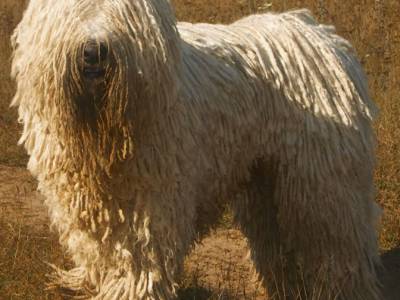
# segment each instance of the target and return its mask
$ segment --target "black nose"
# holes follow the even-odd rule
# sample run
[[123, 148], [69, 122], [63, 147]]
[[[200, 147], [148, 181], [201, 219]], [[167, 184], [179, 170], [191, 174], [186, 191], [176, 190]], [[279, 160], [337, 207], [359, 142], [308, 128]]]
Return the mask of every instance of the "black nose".
[[98, 64], [102, 62], [107, 58], [108, 52], [108, 48], [106, 44], [107, 43], [96, 41], [89, 41], [85, 44], [84, 49], [84, 60], [86, 64], [93, 65]]

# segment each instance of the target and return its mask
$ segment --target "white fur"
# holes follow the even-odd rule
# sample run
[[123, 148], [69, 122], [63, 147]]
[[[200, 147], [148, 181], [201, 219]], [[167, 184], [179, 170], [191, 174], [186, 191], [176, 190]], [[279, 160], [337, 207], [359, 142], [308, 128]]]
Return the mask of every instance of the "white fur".
[[[293, 297], [298, 292], [312, 299], [328, 299], [338, 295], [343, 299], [380, 299], [374, 266], [379, 263], [375, 228], [377, 208], [373, 200], [374, 136], [370, 123], [377, 110], [368, 95], [365, 76], [348, 42], [335, 35], [333, 28], [316, 24], [307, 10], [250, 16], [228, 26], [203, 24], [176, 23], [170, 4], [165, 0], [63, 0], [32, 0], [14, 34], [13, 74], [17, 82], [17, 92], [12, 104], [19, 107], [19, 119], [25, 125], [21, 139], [30, 156], [28, 168], [39, 179], [39, 190], [45, 195], [52, 222], [60, 234], [60, 240], [77, 267], [69, 271], [57, 270], [53, 283], [95, 299], [170, 299], [174, 297], [183, 260], [199, 233], [204, 234], [218, 217], [224, 202], [230, 202], [235, 213], [235, 219], [249, 240], [255, 265], [271, 295], [285, 292]], [[115, 59], [115, 67], [108, 72], [104, 105], [91, 111], [92, 122], [80, 116], [85, 88], [78, 65], [83, 44], [90, 38], [106, 40]]]

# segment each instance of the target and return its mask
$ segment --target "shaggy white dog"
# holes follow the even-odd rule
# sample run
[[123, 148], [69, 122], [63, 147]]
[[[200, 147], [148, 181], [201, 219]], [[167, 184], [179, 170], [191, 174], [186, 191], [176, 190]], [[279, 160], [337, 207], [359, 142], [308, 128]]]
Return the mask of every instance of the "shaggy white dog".
[[178, 277], [184, 258], [197, 238], [218, 219], [222, 207], [228, 200], [234, 211], [236, 221], [248, 238], [254, 263], [270, 295], [291, 298], [301, 296], [307, 299], [380, 299], [374, 265], [379, 263], [375, 227], [377, 207], [373, 200], [374, 135], [370, 124], [376, 109], [368, 95], [365, 77], [349, 43], [334, 34], [333, 28], [316, 24], [307, 10], [250, 16], [228, 26], [220, 25], [177, 23], [168, 0], [32, 0], [12, 39], [14, 48], [13, 75], [18, 83], [13, 105], [19, 107], [19, 116], [24, 128], [20, 142], [24, 144], [30, 156], [28, 168], [38, 178], [40, 191], [45, 195], [52, 223], [60, 235], [60, 241], [71, 256], [77, 268], [67, 271], [57, 270], [54, 283], [73, 291], [75, 295], [105, 299], [172, 299], [176, 294]]

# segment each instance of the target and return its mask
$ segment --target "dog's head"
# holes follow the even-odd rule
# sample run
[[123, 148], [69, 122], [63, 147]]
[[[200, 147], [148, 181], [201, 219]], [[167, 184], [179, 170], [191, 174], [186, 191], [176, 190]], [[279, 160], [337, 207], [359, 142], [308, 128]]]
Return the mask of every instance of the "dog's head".
[[[20, 118], [25, 125], [25, 131], [33, 130], [32, 122], [40, 123], [50, 133], [62, 141], [71, 140], [80, 147], [92, 145], [105, 155], [111, 155], [110, 144], [119, 144], [117, 148], [123, 147], [127, 136], [131, 136], [135, 126], [142, 128], [144, 123], [154, 119], [158, 113], [165, 111], [173, 94], [180, 61], [179, 40], [174, 14], [167, 0], [70, 0], [66, 1], [52, 0], [31, 0], [22, 20], [16, 29], [12, 38], [13, 49], [12, 74], [17, 83], [17, 92], [13, 101], [14, 105], [19, 106]], [[24, 134], [26, 139], [30, 134]]]

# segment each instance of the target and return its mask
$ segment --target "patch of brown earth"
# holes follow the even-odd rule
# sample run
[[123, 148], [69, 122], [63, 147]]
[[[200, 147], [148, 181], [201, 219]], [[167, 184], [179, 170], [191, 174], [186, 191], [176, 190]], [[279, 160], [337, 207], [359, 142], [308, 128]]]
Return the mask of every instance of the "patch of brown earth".
[[25, 225], [42, 226], [48, 223], [48, 219], [46, 210], [43, 204], [43, 197], [36, 191], [37, 183], [30, 175], [28, 171], [23, 169], [3, 166], [0, 166], [0, 217], [6, 217], [10, 219], [22, 221]]
[[252, 263], [249, 257], [249, 251], [247, 243], [244, 237], [239, 230], [231, 229], [217, 229], [202, 241], [201, 244], [197, 245], [186, 260], [185, 265], [186, 274], [192, 285], [199, 285], [213, 292], [214, 296], [218, 296], [218, 299], [264, 299], [267, 297], [264, 289], [258, 279]]

